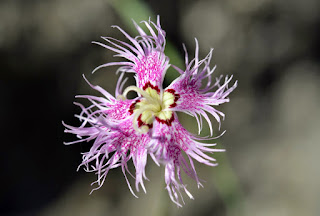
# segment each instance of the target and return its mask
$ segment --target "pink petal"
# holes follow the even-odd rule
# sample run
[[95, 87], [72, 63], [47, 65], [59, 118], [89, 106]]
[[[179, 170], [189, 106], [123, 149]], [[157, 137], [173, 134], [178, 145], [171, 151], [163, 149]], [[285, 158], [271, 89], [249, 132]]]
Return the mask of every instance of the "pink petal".
[[119, 27], [114, 25], [131, 43], [131, 44], [115, 39], [108, 37], [102, 37], [109, 45], [98, 42], [92, 42], [118, 54], [115, 56], [121, 57], [126, 59], [126, 61], [116, 62], [110, 62], [99, 66], [92, 71], [94, 72], [104, 67], [118, 65], [120, 66], [119, 71], [136, 73], [137, 87], [143, 88], [149, 81], [153, 86], [161, 87], [165, 73], [169, 65], [169, 59], [164, 55], [165, 41], [165, 33], [160, 24], [160, 20], [159, 16], [156, 24], [151, 21], [144, 23], [149, 31], [150, 35], [148, 35], [134, 22], [139, 34], [137, 37], [132, 37]]
[[[196, 172], [193, 162], [194, 159], [201, 163], [211, 166], [216, 166], [215, 159], [204, 153], [224, 151], [223, 149], [216, 149], [205, 147], [209, 145], [197, 142], [195, 137], [186, 130], [179, 122], [176, 114], [171, 126], [160, 122], [155, 121], [152, 131], [152, 138], [148, 148], [151, 154], [154, 156], [155, 160], [160, 162], [165, 165], [165, 181], [167, 185], [166, 189], [168, 190], [169, 195], [173, 202], [180, 206], [181, 206], [180, 199], [183, 203], [183, 198], [180, 192], [181, 188], [191, 199], [194, 199], [184, 184], [181, 177], [181, 169], [189, 176], [195, 180], [200, 187], [201, 184]], [[182, 152], [184, 152], [188, 157], [189, 163], [184, 159]]]
[[[212, 49], [204, 59], [200, 60], [198, 58], [199, 47], [196, 39], [196, 47], [195, 58], [189, 62], [186, 54], [186, 70], [184, 71], [176, 67], [175, 68], [182, 74], [165, 90], [173, 90], [179, 97], [175, 106], [170, 110], [177, 111], [181, 111], [192, 115], [197, 118], [199, 129], [199, 135], [202, 127], [202, 121], [201, 117], [205, 118], [210, 128], [211, 137], [213, 133], [210, 120], [206, 112], [207, 112], [213, 116], [219, 124], [219, 130], [221, 122], [220, 116], [224, 118], [224, 114], [211, 106], [216, 106], [230, 101], [227, 97], [237, 86], [237, 80], [229, 89], [228, 85], [231, 81], [232, 77], [226, 77], [223, 83], [220, 84], [222, 77], [217, 78], [214, 84], [211, 83], [211, 75], [216, 68], [210, 69], [209, 65], [212, 57]], [[217, 89], [213, 92], [209, 91], [213, 89]], [[208, 83], [203, 83], [204, 80]], [[199, 119], [197, 115], [199, 115]]]

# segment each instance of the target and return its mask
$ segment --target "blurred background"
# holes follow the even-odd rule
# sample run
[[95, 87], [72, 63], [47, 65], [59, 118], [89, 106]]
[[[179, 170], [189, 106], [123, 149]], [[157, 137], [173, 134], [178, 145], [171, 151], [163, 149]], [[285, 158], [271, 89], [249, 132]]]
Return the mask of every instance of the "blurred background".
[[[0, 5], [0, 61], [1, 67], [0, 86], [2, 103], [0, 107], [1, 119], [1, 176], [0, 215], [42, 215], [46, 216], [65, 215], [90, 216], [117, 215], [164, 215], [273, 216], [320, 215], [320, 180], [319, 163], [320, 117], [319, 113], [320, 101], [320, 64], [320, 0], [259, 0], [175, 0], [120, 0], [116, 1], [106, 0], [1, 0]], [[101, 40], [100, 35], [126, 40], [112, 25], [118, 25], [133, 35], [137, 34], [133, 29], [131, 18], [138, 22], [151, 18], [154, 22], [158, 13], [161, 17], [162, 28], [167, 32], [168, 45], [167, 52], [172, 64], [180, 66], [184, 56], [182, 43], [186, 43], [191, 59], [195, 48], [194, 37], [198, 39], [200, 46], [200, 56], [205, 57], [211, 47], [215, 48], [212, 66], [217, 63], [216, 77], [220, 74], [233, 74], [235, 79], [239, 81], [239, 86], [230, 96], [231, 102], [217, 108], [227, 114], [221, 128], [228, 132], [216, 142], [227, 152], [215, 155], [220, 165], [214, 168], [195, 164], [200, 177], [206, 181], [203, 188], [198, 189], [193, 181], [185, 179], [196, 200], [190, 200], [185, 196], [186, 206], [178, 209], [171, 201], [165, 189], [163, 167], [157, 167], [150, 159], [147, 168], [147, 175], [151, 181], [146, 182], [147, 194], [139, 193], [139, 199], [133, 198], [119, 169], [112, 170], [102, 188], [90, 195], [91, 184], [96, 178], [95, 174], [75, 171], [81, 160], [81, 152], [89, 151], [90, 145], [86, 143], [64, 146], [62, 141], [71, 141], [76, 138], [63, 133], [62, 120], [71, 125], [80, 125], [73, 115], [80, 111], [72, 104], [78, 94], [98, 94], [89, 87], [82, 78], [83, 73], [94, 84], [114, 93], [117, 67], [104, 68], [92, 75], [91, 71], [98, 65], [111, 61], [113, 53], [89, 42]], [[194, 122], [190, 117], [179, 118], [185, 127], [196, 133]], [[178, 75], [171, 69], [165, 81], [166, 85]]]

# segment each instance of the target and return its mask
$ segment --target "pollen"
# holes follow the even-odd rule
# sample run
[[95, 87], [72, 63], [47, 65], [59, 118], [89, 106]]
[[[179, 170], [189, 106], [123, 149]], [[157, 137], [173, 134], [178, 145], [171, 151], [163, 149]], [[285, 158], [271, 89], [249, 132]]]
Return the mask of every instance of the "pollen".
[[137, 92], [141, 96], [136, 100], [134, 101], [130, 107], [129, 111], [131, 115], [134, 115], [133, 122], [134, 128], [141, 133], [145, 133], [149, 131], [153, 126], [154, 119], [160, 123], [170, 125], [174, 119], [173, 111], [169, 108], [175, 107], [179, 96], [174, 90], [170, 89], [161, 92], [157, 86], [154, 86], [149, 82], [141, 89], [135, 86], [130, 86], [125, 89], [123, 93], [123, 97], [126, 97], [127, 93], [131, 91]]

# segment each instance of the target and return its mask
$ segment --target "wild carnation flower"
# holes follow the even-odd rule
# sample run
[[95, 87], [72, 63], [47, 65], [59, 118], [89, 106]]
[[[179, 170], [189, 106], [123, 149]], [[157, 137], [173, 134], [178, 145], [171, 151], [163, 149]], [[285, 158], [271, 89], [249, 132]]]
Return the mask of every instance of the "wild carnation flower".
[[[231, 88], [227, 87], [233, 77], [217, 78], [212, 81], [211, 76], [216, 68], [210, 69], [209, 65], [212, 55], [212, 49], [204, 59], [199, 60], [199, 47], [196, 39], [195, 58], [189, 61], [186, 49], [185, 61], [186, 67], [185, 71], [173, 66], [181, 75], [163, 90], [162, 84], [166, 71], [170, 65], [168, 57], [164, 54], [165, 44], [165, 33], [160, 24], [159, 16], [156, 23], [143, 21], [149, 31], [149, 35], [134, 22], [139, 35], [134, 38], [130, 36], [118, 26], [113, 26], [119, 29], [131, 43], [124, 42], [110, 37], [102, 37], [108, 44], [93, 42], [115, 52], [117, 57], [122, 57], [124, 61], [106, 63], [96, 68], [93, 72], [101, 68], [116, 65], [120, 66], [119, 70], [121, 74], [117, 84], [115, 97], [100, 87], [92, 85], [87, 81], [92, 88], [100, 92], [104, 97], [86, 95], [77, 97], [87, 99], [93, 104], [86, 108], [82, 104], [76, 103], [82, 110], [80, 114], [75, 116], [82, 122], [78, 128], [63, 123], [66, 128], [64, 132], [75, 134], [80, 139], [65, 144], [94, 141], [90, 151], [83, 154], [82, 162], [79, 167], [84, 165], [86, 172], [95, 172], [99, 178], [92, 184], [98, 184], [95, 190], [101, 187], [104, 182], [109, 171], [120, 166], [131, 192], [135, 196], [127, 177], [127, 172], [134, 177], [136, 190], [139, 191], [139, 184], [146, 193], [143, 179], [146, 179], [145, 170], [148, 154], [157, 165], [163, 164], [165, 168], [165, 178], [166, 188], [172, 201], [181, 207], [180, 201], [184, 202], [180, 191], [183, 190], [193, 200], [192, 196], [181, 179], [182, 170], [197, 182], [198, 186], [202, 186], [196, 172], [193, 160], [211, 166], [217, 166], [215, 159], [204, 153], [220, 152], [225, 150], [211, 148], [217, 144], [205, 144], [198, 141], [215, 139], [211, 137], [199, 137], [188, 132], [180, 123], [176, 112], [178, 111], [186, 113], [195, 117], [198, 123], [199, 135], [202, 128], [202, 117], [208, 122], [212, 137], [213, 131], [211, 121], [207, 113], [211, 114], [216, 120], [220, 124], [224, 114], [213, 107], [229, 101], [227, 97], [237, 86], [236, 81]], [[124, 73], [135, 73], [136, 86], [129, 86], [123, 90], [126, 79], [123, 80]], [[131, 158], [135, 168], [134, 176], [129, 172], [127, 164]], [[130, 99], [125, 98], [130, 91], [136, 92], [138, 97]]]

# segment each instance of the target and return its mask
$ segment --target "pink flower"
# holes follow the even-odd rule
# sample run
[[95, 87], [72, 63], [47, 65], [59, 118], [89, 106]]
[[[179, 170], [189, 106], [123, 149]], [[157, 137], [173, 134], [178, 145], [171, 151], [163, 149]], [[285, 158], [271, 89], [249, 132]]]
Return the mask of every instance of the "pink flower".
[[[127, 177], [127, 173], [134, 177], [136, 190], [139, 191], [139, 186], [146, 192], [143, 179], [146, 179], [145, 170], [148, 154], [156, 164], [165, 166], [165, 176], [166, 188], [172, 201], [180, 207], [183, 200], [180, 190], [184, 190], [191, 199], [194, 199], [184, 184], [181, 177], [182, 170], [197, 182], [198, 186], [202, 186], [196, 172], [193, 160], [211, 166], [217, 166], [215, 159], [205, 153], [220, 152], [225, 150], [212, 148], [216, 144], [205, 144], [198, 141], [215, 139], [211, 137], [201, 137], [191, 134], [180, 124], [176, 112], [180, 111], [194, 116], [198, 123], [199, 135], [202, 128], [202, 117], [206, 120], [209, 125], [212, 137], [213, 131], [208, 114], [212, 115], [220, 125], [223, 113], [213, 107], [229, 101], [228, 95], [237, 87], [237, 81], [229, 89], [228, 85], [233, 77], [217, 78], [212, 81], [211, 76], [215, 69], [209, 67], [212, 51], [203, 59], [199, 60], [199, 47], [196, 39], [196, 45], [195, 58], [189, 61], [186, 49], [186, 69], [183, 70], [173, 66], [181, 75], [166, 88], [162, 87], [163, 78], [169, 65], [169, 58], [164, 54], [165, 44], [165, 34], [160, 25], [159, 16], [156, 24], [152, 22], [143, 22], [149, 30], [149, 34], [145, 33], [136, 23], [134, 23], [140, 35], [134, 38], [130, 36], [120, 28], [116, 26], [131, 43], [128, 43], [107, 37], [102, 37], [109, 45], [98, 42], [95, 43], [115, 52], [117, 57], [122, 57], [124, 61], [106, 63], [96, 68], [93, 72], [103, 67], [114, 65], [119, 65], [120, 75], [116, 89], [116, 98], [98, 86], [93, 86], [87, 81], [92, 88], [100, 92], [103, 97], [85, 95], [76, 97], [88, 99], [92, 104], [89, 108], [75, 102], [82, 110], [80, 114], [75, 116], [82, 122], [78, 128], [63, 123], [66, 128], [64, 132], [75, 134], [80, 139], [65, 144], [94, 141], [90, 151], [83, 154], [82, 162], [79, 167], [84, 165], [86, 172], [95, 172], [99, 178], [93, 183], [98, 185], [93, 191], [101, 187], [104, 182], [109, 171], [120, 166], [131, 192], [136, 197]], [[136, 85], [123, 89], [126, 80], [123, 80], [124, 73], [135, 73]], [[131, 174], [128, 169], [127, 162], [132, 159], [135, 169], [135, 174]], [[135, 91], [139, 96], [134, 99], [127, 99], [126, 94], [131, 91]], [[187, 158], [182, 155], [184, 151]]]

